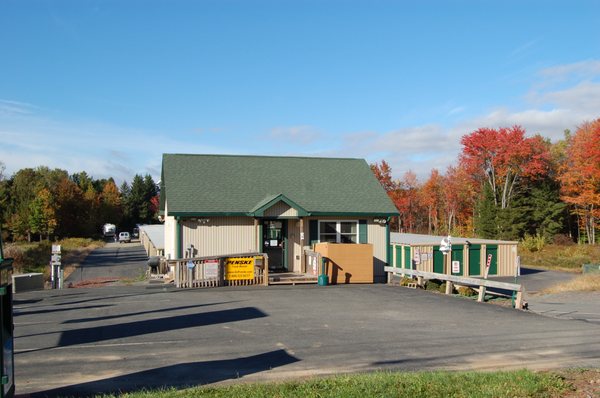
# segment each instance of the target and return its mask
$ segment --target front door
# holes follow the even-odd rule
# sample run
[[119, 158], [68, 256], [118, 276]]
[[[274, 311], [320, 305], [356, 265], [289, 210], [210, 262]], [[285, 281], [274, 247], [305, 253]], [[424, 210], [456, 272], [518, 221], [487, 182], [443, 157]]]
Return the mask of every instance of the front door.
[[287, 265], [287, 245], [288, 241], [287, 236], [287, 220], [263, 220], [263, 251], [268, 255], [269, 261], [269, 270], [273, 272], [286, 272], [288, 268]]

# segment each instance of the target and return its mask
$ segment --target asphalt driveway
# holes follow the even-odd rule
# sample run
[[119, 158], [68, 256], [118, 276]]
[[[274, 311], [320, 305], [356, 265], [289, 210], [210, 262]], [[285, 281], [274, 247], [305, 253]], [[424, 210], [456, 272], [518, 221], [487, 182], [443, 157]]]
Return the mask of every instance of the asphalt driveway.
[[95, 281], [109, 281], [138, 280], [144, 277], [148, 268], [147, 263], [148, 258], [144, 249], [139, 243], [139, 241], [135, 241], [130, 243], [109, 242], [103, 247], [94, 250], [86, 258], [72, 273], [65, 278], [65, 286], [75, 286], [86, 283], [91, 283]]
[[283, 286], [179, 290], [159, 285], [144, 285], [29, 292], [15, 295], [15, 364], [17, 393], [35, 396], [85, 394], [167, 386], [179, 388], [187, 385], [280, 379], [312, 375], [384, 369], [463, 369], [542, 368], [600, 366], [600, 325], [574, 320], [556, 319], [493, 305], [477, 303], [467, 299], [385, 285], [317, 286]]

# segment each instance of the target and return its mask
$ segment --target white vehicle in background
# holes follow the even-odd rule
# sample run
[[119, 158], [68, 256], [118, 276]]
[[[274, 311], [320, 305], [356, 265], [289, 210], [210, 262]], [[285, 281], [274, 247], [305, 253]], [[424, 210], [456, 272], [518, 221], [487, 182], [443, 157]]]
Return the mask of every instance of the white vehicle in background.
[[131, 238], [129, 232], [120, 232], [118, 237], [119, 243], [129, 243], [131, 242]]
[[116, 225], [108, 223], [105, 223], [103, 227], [103, 236], [106, 238], [114, 238], [116, 233]]

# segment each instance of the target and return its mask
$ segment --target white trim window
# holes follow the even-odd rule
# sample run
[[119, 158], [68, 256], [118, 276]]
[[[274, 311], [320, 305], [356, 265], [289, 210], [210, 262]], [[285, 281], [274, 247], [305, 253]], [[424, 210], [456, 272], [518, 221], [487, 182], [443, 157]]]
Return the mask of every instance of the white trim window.
[[319, 220], [319, 242], [344, 243], [358, 243], [358, 233], [359, 229], [358, 224], [358, 220]]

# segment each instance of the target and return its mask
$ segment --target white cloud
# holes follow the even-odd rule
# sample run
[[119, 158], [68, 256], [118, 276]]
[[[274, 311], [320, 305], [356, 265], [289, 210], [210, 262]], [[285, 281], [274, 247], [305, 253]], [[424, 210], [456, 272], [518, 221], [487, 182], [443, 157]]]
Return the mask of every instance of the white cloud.
[[[432, 124], [408, 127], [384, 133], [376, 132], [345, 134], [340, 150], [328, 152], [333, 155], [350, 153], [357, 157], [363, 157], [372, 162], [384, 159], [391, 165], [395, 178], [401, 177], [406, 171], [411, 170], [422, 180], [427, 178], [432, 168], [436, 168], [442, 172], [450, 165], [455, 163], [461, 149], [460, 142], [461, 137], [481, 127], [499, 128], [520, 125], [531, 135], [538, 133], [554, 141], [563, 138], [565, 129], [575, 130], [582, 122], [600, 118], [600, 82], [594, 81], [600, 77], [600, 61], [593, 60], [557, 66], [539, 71], [540, 79], [533, 84], [530, 92], [523, 94], [527, 105], [521, 109], [512, 109], [506, 105], [500, 105], [483, 114], [458, 121], [452, 125]], [[463, 108], [459, 107], [450, 111], [447, 115], [462, 112]], [[533, 42], [523, 48], [536, 44]]]
[[312, 126], [306, 125], [300, 125], [296, 126], [281, 126], [270, 129], [269, 138], [297, 144], [305, 145], [312, 144], [324, 135]]
[[9, 116], [24, 115], [31, 114], [35, 108], [33, 105], [19, 101], [0, 99], [0, 116]]
[[571, 78], [584, 79], [588, 79], [600, 76], [600, 60], [587, 60], [580, 62], [549, 67], [540, 71], [540, 76], [553, 82], [559, 81]]

